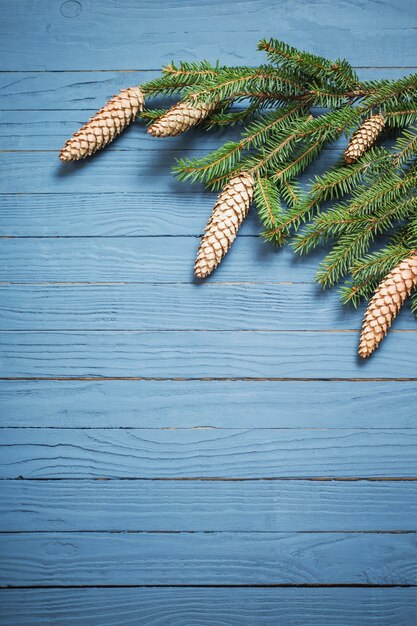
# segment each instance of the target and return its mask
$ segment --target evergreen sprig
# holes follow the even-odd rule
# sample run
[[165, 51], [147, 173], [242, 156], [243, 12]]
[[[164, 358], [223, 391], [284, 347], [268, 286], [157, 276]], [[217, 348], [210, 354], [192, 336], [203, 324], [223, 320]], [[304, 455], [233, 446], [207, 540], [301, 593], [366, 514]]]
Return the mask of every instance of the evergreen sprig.
[[[178, 179], [221, 190], [201, 240], [194, 269], [196, 278], [205, 278], [213, 272], [230, 248], [253, 202], [262, 226], [261, 237], [279, 247], [289, 241], [297, 254], [304, 255], [319, 248], [325, 250], [315, 280], [325, 288], [338, 284], [342, 302], [358, 306], [362, 299], [370, 299], [364, 318], [358, 353], [363, 359], [373, 352], [387, 332], [400, 307], [413, 290], [412, 310], [417, 313], [417, 73], [394, 80], [361, 80], [346, 59], [330, 59], [303, 51], [276, 39], [262, 39], [257, 47], [267, 56], [260, 66], [224, 66], [206, 61], [171, 63], [163, 67], [161, 75], [141, 85], [124, 89], [114, 96], [64, 144], [59, 156], [62, 162], [70, 162], [90, 156], [113, 141], [137, 116], [148, 124], [147, 133], [156, 138], [176, 136], [200, 124], [208, 131], [236, 127], [241, 131], [238, 139], [226, 141], [215, 150], [198, 157], [179, 159], [173, 169]], [[305, 174], [311, 164], [322, 155], [321, 172], [307, 183]], [[340, 152], [338, 160], [329, 157]]]
[[[229, 249], [250, 207], [254, 202], [262, 227], [261, 237], [279, 247], [289, 240], [296, 254], [305, 254], [324, 246], [326, 250], [315, 279], [325, 288], [338, 284], [342, 301], [357, 306], [362, 298], [371, 299], [365, 318], [359, 349], [360, 357], [370, 356], [386, 333], [399, 308], [417, 284], [417, 73], [394, 80], [361, 80], [346, 59], [330, 59], [303, 51], [276, 39], [262, 39], [257, 47], [266, 54], [266, 61], [258, 66], [223, 66], [206, 61], [171, 63], [163, 67], [161, 75], [142, 85], [125, 89], [111, 99], [65, 143], [60, 153], [61, 162], [69, 162], [90, 156], [110, 143], [138, 116], [148, 124], [148, 134], [158, 138], [176, 136], [200, 123], [207, 131], [231, 126], [240, 128], [240, 137], [196, 158], [179, 158], [173, 171], [180, 180], [201, 183], [210, 189], [221, 189], [198, 251], [194, 274], [204, 279], [215, 269]], [[309, 166], [323, 153], [324, 170], [308, 183], [304, 174]], [[344, 138], [348, 138], [348, 146], [335, 164], [325, 161], [344, 147]], [[412, 310], [417, 314], [417, 292], [412, 299]], [[175, 103], [167, 102], [174, 95]], [[378, 285], [378, 292], [370, 298]]]
[[267, 52], [267, 56], [271, 62], [287, 70], [305, 80], [310, 80], [330, 83], [335, 85], [342, 89], [351, 89], [357, 87], [359, 83], [358, 77], [350, 65], [347, 61], [338, 59], [334, 61], [326, 59], [323, 57], [309, 53], [300, 51], [284, 42], [274, 39], [267, 40], [263, 39], [259, 42], [258, 48]]
[[258, 173], [256, 176], [254, 192], [254, 199], [261, 222], [266, 230], [262, 234], [265, 238], [274, 243], [282, 244], [283, 242], [279, 240], [275, 241], [275, 235], [268, 235], [271, 231], [273, 232], [282, 212], [282, 205], [279, 192], [277, 187], [270, 179], [263, 177]]
[[[249, 172], [254, 178], [254, 201], [263, 228], [262, 237], [279, 246], [292, 236], [296, 253], [305, 254], [322, 245], [331, 246], [317, 272], [317, 280], [326, 288], [344, 280], [340, 293], [343, 301], [357, 305], [362, 297], [368, 298], [379, 281], [398, 262], [417, 247], [417, 172], [415, 164], [417, 149], [417, 74], [394, 80], [362, 81], [345, 59], [329, 59], [302, 51], [275, 39], [259, 41], [259, 49], [266, 52], [268, 63], [255, 67], [222, 67], [205, 62], [172, 64], [164, 68], [163, 76], [146, 84], [145, 92], [154, 95], [181, 92], [181, 101], [193, 106], [203, 103], [211, 106], [211, 111], [204, 123], [207, 129], [237, 125], [242, 127], [241, 137], [235, 141], [227, 141], [215, 151], [198, 158], [179, 159], [174, 170], [180, 180], [204, 183], [209, 189], [223, 188], [230, 178], [242, 172]], [[300, 184], [300, 177], [326, 147], [348, 136], [375, 113], [383, 117], [386, 130], [398, 137], [382, 146], [368, 146], [354, 163], [346, 163], [341, 157], [336, 165], [314, 178], [310, 185]], [[149, 110], [142, 115], [150, 121], [164, 114], [157, 110], [154, 115]], [[412, 306], [417, 312], [417, 297]]]

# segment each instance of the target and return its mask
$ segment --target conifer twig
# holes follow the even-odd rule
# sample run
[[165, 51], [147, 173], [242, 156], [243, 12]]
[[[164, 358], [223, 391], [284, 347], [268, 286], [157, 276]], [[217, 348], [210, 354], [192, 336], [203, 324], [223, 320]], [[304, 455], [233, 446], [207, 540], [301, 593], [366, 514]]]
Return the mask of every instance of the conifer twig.
[[[83, 158], [108, 144], [138, 116], [147, 121], [149, 134], [160, 137], [179, 135], [199, 123], [209, 130], [235, 126], [241, 129], [240, 137], [196, 158], [179, 158], [174, 170], [179, 180], [201, 183], [220, 192], [200, 247], [196, 264], [196, 276], [208, 276], [227, 252], [253, 200], [262, 226], [262, 237], [279, 246], [291, 237], [294, 250], [303, 255], [321, 246], [328, 246], [316, 277], [325, 288], [341, 282], [341, 301], [357, 306], [362, 298], [369, 299], [378, 285], [400, 276], [405, 286], [401, 292], [402, 302], [417, 284], [417, 279], [409, 283], [407, 261], [413, 272], [416, 266], [415, 251], [417, 247], [417, 73], [394, 80], [361, 81], [346, 59], [330, 59], [303, 51], [276, 39], [262, 39], [257, 47], [266, 54], [267, 62], [256, 67], [222, 66], [204, 61], [171, 63], [162, 68], [162, 75], [140, 86], [127, 89], [112, 99], [66, 143], [60, 155], [63, 162]], [[350, 137], [347, 148], [340, 147], [338, 162], [306, 184], [302, 176], [326, 147], [334, 145], [338, 150], [342, 136]], [[369, 334], [377, 331], [373, 308], [362, 354], [377, 344]], [[390, 144], [381, 145], [391, 134], [396, 137]], [[411, 306], [417, 315], [417, 293]], [[389, 326], [388, 322], [379, 333], [381, 337]], [[174, 104], [165, 101], [173, 96], [177, 99]], [[154, 98], [154, 108], [148, 102]]]

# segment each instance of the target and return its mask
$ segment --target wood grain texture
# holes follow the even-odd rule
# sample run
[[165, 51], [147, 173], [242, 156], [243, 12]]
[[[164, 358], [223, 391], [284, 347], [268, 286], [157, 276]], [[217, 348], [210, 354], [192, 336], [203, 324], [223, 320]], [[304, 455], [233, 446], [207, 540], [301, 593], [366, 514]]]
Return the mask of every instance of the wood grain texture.
[[[0, 112], [12, 111], [12, 115], [1, 115], [0, 136], [7, 131], [8, 120], [13, 124], [25, 123], [28, 134], [33, 136], [37, 121], [34, 126], [32, 122], [43, 118], [36, 115], [37, 110], [46, 112], [43, 119], [59, 120], [65, 122], [82, 121], [78, 113], [73, 118], [68, 111], [85, 111], [89, 114], [98, 109], [115, 93], [122, 89], [148, 81], [160, 75], [160, 71], [102, 71], [28, 72], [4, 72], [0, 72]], [[411, 69], [385, 67], [381, 69], [359, 68], [358, 73], [362, 80], [386, 78], [396, 79], [411, 73]], [[149, 139], [149, 145], [158, 146], [175, 145], [177, 140], [156, 142]], [[212, 131], [206, 136], [197, 131], [202, 143], [206, 144], [213, 135]], [[20, 115], [17, 111], [31, 111], [29, 116]], [[46, 125], [44, 129], [47, 135], [52, 135]], [[59, 115], [59, 111], [66, 111], [65, 115]], [[232, 130], [227, 128], [228, 133]]]
[[[333, 290], [325, 294], [319, 286], [310, 284], [228, 284], [210, 283], [204, 286], [193, 284], [163, 285], [68, 285], [40, 286], [16, 285], [0, 286], [0, 330], [191, 330], [317, 330], [359, 328], [362, 316], [360, 310], [342, 308], [337, 292]], [[394, 328], [412, 330], [416, 329], [416, 318], [406, 306], [404, 312], [399, 318]], [[302, 316], [296, 318], [293, 314], [294, 309], [304, 312]], [[160, 312], [156, 318], [155, 311]]]
[[[2, 181], [2, 192], [10, 193], [55, 192], [85, 192], [89, 193], [110, 192], [152, 192], [156, 190], [183, 193], [191, 191], [190, 185], [174, 181], [170, 171], [175, 162], [175, 156], [181, 156], [181, 150], [147, 151], [124, 151], [116, 152], [110, 150], [97, 153], [93, 159], [72, 162], [63, 164], [59, 160], [57, 152], [0, 152], [0, 177]], [[197, 157], [202, 151], [195, 151]], [[31, 176], [27, 175], [30, 170]]]
[[[198, 237], [202, 234], [207, 216], [212, 208], [216, 195], [202, 191], [193, 190], [183, 194], [160, 193], [156, 190], [152, 193], [132, 192], [126, 193], [109, 192], [96, 194], [80, 193], [68, 193], [0, 194], [1, 209], [0, 218], [0, 237], [23, 237], [27, 238], [54, 237], [122, 237], [126, 239], [132, 237]], [[249, 236], [259, 237], [261, 226], [255, 210], [251, 210], [239, 230], [239, 237], [234, 246], [241, 240]], [[259, 259], [262, 259], [262, 251], [271, 250], [276, 254], [278, 249], [261, 241], [261, 245], [256, 248]], [[284, 255], [289, 252], [288, 259], [298, 259], [286, 246], [278, 253]], [[308, 257], [302, 259], [302, 267], [308, 267]], [[319, 256], [324, 256], [325, 249], [319, 251]], [[384, 241], [383, 237], [377, 237], [378, 242]], [[124, 240], [123, 245], [129, 244]]]
[[28, 626], [28, 622], [34, 626], [83, 626], [87, 623], [103, 626], [135, 626], [139, 623], [151, 626], [165, 626], [174, 619], [177, 626], [189, 626], [191, 621], [199, 626], [210, 626], [214, 624], [248, 626], [275, 626], [280, 623], [289, 626], [322, 626], [327, 623], [343, 626], [409, 626], [416, 621], [415, 588], [335, 588], [331, 589], [315, 588], [232, 589], [228, 588], [207, 589], [173, 588], [87, 589], [48, 589], [26, 590], [9, 589], [0, 591], [1, 608], [0, 625]]
[[[410, 626], [416, 622], [416, 507], [417, 497], [415, 323], [406, 309], [389, 337], [370, 363], [359, 363], [355, 354], [360, 314], [339, 309], [335, 292], [323, 295], [311, 284], [322, 253], [299, 260], [287, 249], [279, 253], [256, 238], [260, 226], [253, 210], [231, 252], [206, 285], [194, 284], [191, 268], [200, 236], [215, 196], [175, 181], [169, 172], [176, 156], [200, 155], [239, 132], [201, 134], [200, 129], [164, 143], [150, 138], [137, 123], [107, 150], [87, 162], [60, 166], [56, 153], [65, 139], [117, 90], [156, 76], [161, 64], [177, 59], [219, 59], [224, 63], [257, 65], [266, 58], [255, 50], [260, 36], [277, 36], [293, 44], [329, 56], [348, 56], [364, 79], [401, 77], [414, 71], [416, 6], [404, 0], [372, 2], [281, 0], [231, 3], [166, 0], [158, 5], [130, 0], [15, 0], [2, 12], [0, 103], [0, 376], [47, 380], [0, 380], [0, 586], [65, 586], [61, 589], [0, 589], [0, 624], [9, 626], [56, 625], [179, 625]], [[302, 184], [337, 160], [344, 142], [332, 145], [304, 176]], [[319, 585], [312, 588], [266, 588], [275, 585]], [[110, 377], [106, 380], [67, 380], [71, 378]], [[201, 585], [197, 588], [173, 588], [169, 585]], [[148, 380], [111, 380], [131, 376]]]
[[[0, 330], [192, 330], [329, 330], [359, 329], [362, 319], [362, 309], [343, 308], [336, 289], [325, 293], [317, 284], [231, 284], [209, 283], [207, 285], [189, 284], [167, 285], [64, 285], [44, 286], [12, 285], [0, 286]], [[416, 330], [416, 319], [407, 303], [394, 326], [395, 330]], [[293, 314], [294, 310], [302, 311], [302, 316], [296, 318]]]
[[0, 378], [93, 378], [97, 377], [184, 378], [293, 378], [297, 379], [370, 378], [416, 378], [415, 355], [417, 340], [417, 331], [392, 331], [377, 353], [377, 357], [363, 362], [356, 356], [357, 331], [338, 332], [308, 331], [297, 332], [191, 331], [141, 332], [129, 331], [44, 332], [0, 332], [0, 348], [2, 356], [0, 363]]
[[[155, 236], [144, 238], [95, 237], [30, 239], [10, 238], [0, 239], [0, 281], [25, 283], [36, 282], [107, 282], [149, 282], [153, 283], [184, 282], [198, 284], [203, 291], [209, 282], [312, 282], [317, 270], [317, 263], [323, 252], [303, 258], [296, 256], [289, 247], [278, 249], [257, 238], [241, 237], [234, 242], [232, 249], [215, 272], [204, 282], [196, 282], [193, 273], [193, 265], [199, 242], [199, 237], [163, 237]], [[202, 229], [210, 209], [208, 205], [199, 215]]]
[[[8, 111], [30, 110], [31, 114], [37, 111], [86, 111], [90, 112], [99, 109], [107, 99], [122, 89], [148, 81], [160, 75], [160, 71], [93, 71], [89, 70], [84, 72], [44, 72], [23, 71], [13, 72], [0, 72], [0, 110]], [[404, 70], [388, 70], [389, 74], [401, 76]], [[15, 121], [22, 119], [17, 114]]]
[[29, 0], [17, 0], [15, 9], [4, 14], [4, 34], [1, 45], [2, 69], [12, 70], [131, 69], [156, 68], [174, 58], [197, 59], [204, 57], [213, 62], [219, 59], [226, 64], [251, 64], [263, 62], [265, 57], [256, 51], [257, 42], [261, 37], [277, 35], [295, 45], [333, 58], [336, 48], [338, 56], [347, 56], [353, 64], [370, 66], [401, 65], [415, 65], [415, 38], [411, 27], [416, 18], [414, 4], [401, 0], [394, 3], [385, 1], [376, 11], [373, 4], [361, 2], [354, 6], [341, 0], [307, 4], [303, 0], [271, 2], [267, 0], [261, 0], [255, 4], [241, 1], [233, 3], [212, 0], [203, 3], [192, 0], [179, 3], [172, 0], [164, 2], [156, 18], [154, 5], [145, 3], [100, 0], [63, 3], [52, 0], [34, 4]]
[[[61, 149], [65, 141], [84, 123], [95, 113], [95, 108], [85, 111], [63, 111], [59, 110], [33, 111], [22, 110], [12, 111], [1, 111], [0, 136], [0, 150], [9, 152], [20, 151], [56, 151]], [[174, 150], [189, 151], [202, 150], [214, 150], [228, 140], [237, 140], [243, 130], [238, 126], [209, 132], [202, 134], [201, 129], [194, 129], [187, 133], [185, 142], [185, 136], [161, 139], [154, 138], [146, 132], [146, 122], [139, 119], [131, 125], [106, 148], [106, 152], [135, 151], [150, 151], [154, 153], [171, 153], [171, 158]], [[155, 101], [155, 105], [161, 108], [167, 108], [175, 102], [172, 98], [164, 101], [159, 100]], [[346, 140], [341, 140], [334, 146], [342, 149], [345, 144]], [[103, 99], [101, 106], [107, 99]]]
[[283, 430], [233, 429], [224, 430], [208, 429], [164, 429], [160, 430], [118, 429], [71, 430], [61, 429], [3, 429], [1, 439], [0, 477], [5, 478], [93, 478], [255, 478], [292, 477], [303, 478], [326, 477], [417, 477], [417, 429], [396, 430], [298, 429]]
[[[65, 141], [83, 124], [94, 114], [96, 110], [92, 109], [88, 111], [25, 111], [1, 111], [0, 138], [0, 150], [5, 152], [44, 151], [55, 152], [61, 149]], [[216, 149], [227, 141], [237, 141], [242, 133], [242, 129], [239, 125], [228, 128], [223, 128], [202, 133], [202, 129], [198, 127], [189, 131], [184, 135], [179, 135], [175, 137], [157, 138], [153, 137], [146, 132], [146, 123], [139, 119], [132, 124], [106, 148], [106, 153], [118, 153], [126, 151], [132, 152], [151, 151], [154, 158], [157, 153], [165, 154], [165, 161], [175, 156], [175, 150], [189, 157], [197, 151], [209, 152]], [[342, 153], [347, 144], [347, 139], [342, 137], [327, 147], [329, 151]], [[168, 108], [176, 101], [172, 99], [166, 100], [157, 100], [155, 105], [161, 108]], [[96, 154], [93, 159], [98, 159]], [[67, 164], [63, 167], [71, 167]], [[87, 161], [92, 162], [93, 158]]]
[[34, 532], [71, 531], [216, 531], [286, 532], [305, 531], [415, 531], [417, 527], [417, 482], [349, 481], [309, 481], [295, 480], [213, 481], [71, 480], [47, 481], [4, 480], [1, 488], [2, 496], [0, 503], [0, 528], [1, 532], [20, 531]]
[[[1, 211], [0, 216], [0, 237], [21, 237], [138, 236], [158, 235], [163, 236], [197, 236], [201, 234], [215, 196], [195, 189], [183, 194], [159, 192], [157, 188], [154, 192], [118, 192], [90, 194], [86, 193], [72, 193], [0, 194]], [[261, 227], [255, 211], [251, 211], [240, 229], [239, 239], [249, 235], [258, 235]]]
[[405, 584], [416, 585], [415, 561], [417, 554], [414, 534], [364, 533], [188, 533], [52, 533], [20, 533], [0, 536], [0, 584], [13, 586], [48, 585], [70, 586], [75, 585], [171, 585], [278, 584], [282, 583], [303, 584]]
[[417, 383], [413, 381], [372, 382], [368, 381], [204, 381], [197, 380], [181, 381], [127, 380], [83, 381], [60, 380], [14, 381], [1, 380], [0, 385], [1, 406], [0, 427], [101, 428], [196, 428], [200, 427], [223, 428], [365, 428], [415, 428], [415, 413], [410, 409], [417, 399]]
[[[196, 190], [202, 189], [201, 185], [193, 185], [178, 181], [171, 175], [171, 169], [175, 164], [175, 160], [183, 155], [182, 146], [188, 146], [184, 157], [190, 155], [187, 133], [176, 142], [176, 147], [171, 150], [125, 151], [106, 150], [98, 153], [91, 159], [63, 164], [59, 161], [58, 154], [54, 152], [0, 152], [0, 175], [3, 193], [43, 193], [51, 191], [55, 193], [71, 192], [96, 194], [103, 192], [169, 192], [173, 194], [189, 193], [191, 189]], [[302, 182], [307, 182], [315, 174], [334, 164], [340, 156], [341, 151], [329, 149], [325, 150], [303, 176]], [[208, 150], [202, 150], [195, 147], [192, 154], [196, 157], [207, 154]], [[162, 141], [155, 138], [156, 143]]]
[[[1, 111], [0, 136], [0, 150], [5, 152], [38, 151], [57, 151], [61, 149], [65, 141], [84, 123], [94, 114], [96, 110], [92, 109], [88, 111], [57, 111], [53, 110], [39, 111]], [[146, 132], [146, 123], [139, 119], [131, 125], [106, 148], [106, 152], [137, 151], [151, 151], [153, 156], [160, 153], [167, 153], [166, 159], [177, 150], [189, 154], [183, 156], [189, 156], [198, 150], [213, 151], [227, 141], [236, 141], [241, 137], [242, 127], [238, 125], [230, 128], [223, 128], [202, 133], [201, 128], [190, 129], [184, 136], [180, 135], [162, 139], [153, 137]], [[329, 145], [327, 149], [341, 154], [347, 144], [347, 138], [343, 136], [336, 141]], [[161, 108], [168, 108], [176, 101], [172, 99], [166, 100], [158, 100], [153, 104]]]

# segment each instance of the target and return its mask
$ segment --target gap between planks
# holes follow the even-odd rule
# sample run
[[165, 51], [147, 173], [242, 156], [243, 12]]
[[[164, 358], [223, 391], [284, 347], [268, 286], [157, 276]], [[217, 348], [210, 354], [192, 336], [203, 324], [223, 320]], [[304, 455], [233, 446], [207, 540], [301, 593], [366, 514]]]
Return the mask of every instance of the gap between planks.
[[[57, 381], [61, 382], [68, 381], [117, 381], [121, 380], [126, 381], [174, 381], [178, 382], [197, 381], [205, 382], [218, 381], [243, 381], [248, 382], [267, 381], [276, 382], [280, 381], [285, 382], [361, 382], [365, 383], [372, 382], [417, 382], [417, 377], [379, 377], [357, 378], [343, 378], [321, 377], [317, 378], [313, 377], [309, 378], [291, 377], [185, 377], [101, 377], [43, 377], [36, 376], [32, 377], [0, 377], [0, 381]], [[17, 331], [8, 331], [12, 333]], [[22, 333], [27, 331], [18, 331]]]
[[[267, 333], [274, 334], [300, 334], [304, 333], [313, 334], [347, 334], [358, 333], [358, 328], [336, 329], [329, 328], [319, 329], [236, 329], [233, 330], [189, 328], [185, 329], [170, 328], [169, 330], [161, 329], [145, 330], [147, 329], [123, 329], [125, 328], [113, 329], [96, 327], [93, 329], [89, 328], [65, 329], [44, 329], [44, 330], [25, 328], [26, 329], [5, 329], [0, 332], [3, 334], [10, 333], [21, 334], [36, 333], [45, 334], [63, 332], [70, 334], [75, 333], [104, 333], [113, 334], [117, 333], [130, 334], [169, 333], [175, 333], [179, 334], [192, 333], [224, 334], [232, 332], [242, 334], [263, 334]], [[417, 329], [390, 329], [390, 332], [399, 334], [416, 333]]]
[[[1, 330], [2, 334], [10, 334], [15, 333], [19, 334], [36, 333], [46, 334], [51, 333], [111, 333], [124, 333], [137, 334], [150, 332], [155, 333], [161, 332], [162, 333], [223, 333], [230, 332], [229, 330], [215, 329], [204, 329], [191, 327], [186, 329], [180, 328], [176, 328], [162, 329], [154, 328], [150, 330], [140, 328], [130, 329], [118, 328], [112, 329], [96, 327], [94, 328], [63, 328], [46, 329], [28, 328], [23, 329], [17, 328], [8, 328]], [[289, 334], [314, 333], [344, 334], [349, 333], [358, 333], [359, 328], [335, 329], [270, 329], [237, 329], [232, 331], [235, 333], [272, 333], [276, 334], [281, 333]], [[396, 333], [400, 334], [409, 333], [413, 334], [417, 333], [417, 329], [390, 329], [390, 333]]]
[[[0, 287], [6, 286], [64, 286], [112, 286], [145, 285], [159, 286], [174, 285], [188, 285], [197, 283], [182, 281], [171, 281], [165, 282], [145, 281], [87, 281], [83, 282], [75, 281], [68, 281], [64, 282], [58, 281], [20, 282], [0, 281]], [[292, 281], [248, 281], [218, 281], [210, 280], [210, 285], [223, 285], [227, 286], [234, 285], [238, 286], [255, 285], [275, 285], [312, 285], [317, 284], [312, 281], [302, 281], [298, 282]], [[2, 237], [5, 239], [15, 237]]]
[[232, 533], [236, 535], [240, 534], [263, 535], [261, 534], [287, 535], [290, 531], [292, 535], [320, 534], [324, 535], [333, 534], [344, 534], [411, 535], [417, 534], [415, 530], [351, 530], [347, 529], [339, 530], [309, 530], [287, 531], [274, 531], [246, 530], [242, 531], [230, 530], [189, 530], [185, 529], [179, 530], [171, 530], [167, 529], [159, 530], [122, 530], [78, 529], [74, 528], [69, 530], [4, 530], [0, 531], [0, 535], [16, 535], [41, 534], [50, 535], [52, 532], [54, 535], [67, 534], [95, 534], [106, 535], [111, 534], [124, 535], [128, 534], [133, 535], [144, 535], [148, 534], [169, 535], [197, 534], [204, 535], [225, 534], [229, 535]]
[[[107, 72], [116, 73], [149, 72], [161, 72], [163, 65], [159, 66], [161, 67], [155, 68], [109, 69], [76, 69], [54, 70], [27, 70], [1, 69], [0, 74], [18, 73], [31, 74], [42, 74], [65, 73], [87, 73], [96, 72], [109, 73]], [[417, 69], [417, 66], [386, 66], [388, 65], [380, 66], [365, 66], [355, 65], [351, 67], [356, 70], [390, 70], [394, 69], [409, 70]], [[244, 66], [255, 69], [259, 66], [249, 66]]]
[[[199, 426], [161, 426], [163, 427], [142, 426], [138, 427], [134, 426], [118, 426], [114, 427], [110, 426], [63, 426], [0, 426], [0, 430], [62, 430], [93, 431], [97, 430], [104, 431], [112, 431], [116, 430], [135, 431], [191, 431], [195, 430], [226, 431], [246, 430], [257, 431], [265, 430], [272, 431], [331, 431], [335, 430], [340, 431], [371, 431], [375, 429], [369, 426], [361, 427], [301, 427], [297, 426], [293, 427], [274, 427], [270, 426], [260, 427], [235, 427], [207, 426], [203, 425]], [[414, 426], [387, 427], [383, 429], [393, 431], [416, 430]], [[377, 425], [376, 429], [381, 430]]]
[[387, 584], [355, 583], [321, 583], [272, 583], [270, 584], [240, 584], [235, 585], [219, 584], [203, 584], [175, 585], [171, 584], [161, 585], [60, 585], [1, 585], [0, 590], [11, 589], [285, 589], [289, 588], [308, 589], [411, 589], [417, 588], [416, 584], [402, 584], [394, 583], [391, 585]]
[[20, 481], [29, 482], [44, 482], [81, 481], [108, 482], [112, 481], [151, 482], [280, 482], [284, 481], [305, 482], [379, 482], [383, 483], [388, 482], [417, 482], [417, 476], [391, 477], [320, 477], [302, 476], [248, 477], [201, 477], [197, 476], [185, 477], [133, 477], [129, 476], [123, 477], [35, 477], [27, 477], [20, 476], [16, 477], [0, 477], [0, 482]]
[[[1, 149], [0, 154], [17, 153], [52, 153], [59, 154], [61, 150], [49, 149]], [[94, 113], [94, 109], [73, 109], [69, 110], [65, 109], [13, 109], [13, 111], [18, 112], [47, 111], [47, 112], [56, 111], [61, 111], [65, 112], [72, 111], [89, 112], [90, 114]], [[189, 151], [195, 152], [195, 148], [190, 148], [182, 147], [180, 148], [166, 148], [163, 150], [167, 153], [174, 153], [176, 154], [180, 152]], [[120, 148], [113, 146], [106, 151], [108, 152], [118, 153], [123, 152], [136, 152], [130, 148]], [[333, 152], [340, 151], [340, 147], [330, 145], [324, 149]], [[0, 109], [0, 112], [9, 112], [11, 109]], [[144, 152], [156, 152], [153, 150], [141, 150]], [[146, 128], [144, 128], [144, 129], [146, 133]]]

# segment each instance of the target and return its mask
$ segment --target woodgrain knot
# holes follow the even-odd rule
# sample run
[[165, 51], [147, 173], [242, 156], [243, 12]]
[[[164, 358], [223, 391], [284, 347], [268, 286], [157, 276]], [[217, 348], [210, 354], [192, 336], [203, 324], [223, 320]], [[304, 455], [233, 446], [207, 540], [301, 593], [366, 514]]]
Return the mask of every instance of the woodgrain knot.
[[63, 17], [70, 18], [75, 18], [79, 16], [82, 10], [81, 3], [76, 0], [67, 0], [61, 5], [60, 10]]

